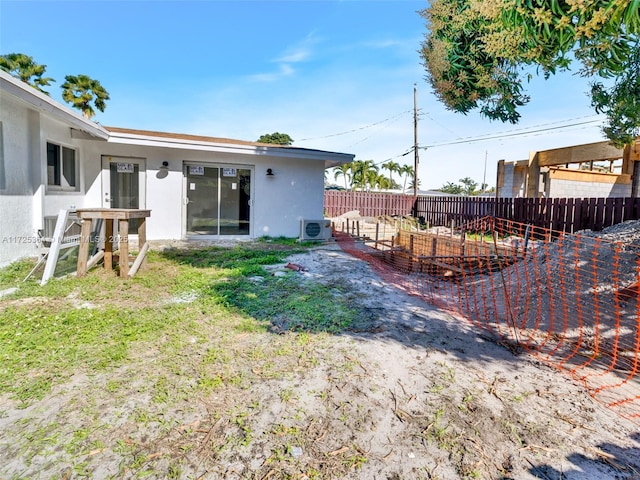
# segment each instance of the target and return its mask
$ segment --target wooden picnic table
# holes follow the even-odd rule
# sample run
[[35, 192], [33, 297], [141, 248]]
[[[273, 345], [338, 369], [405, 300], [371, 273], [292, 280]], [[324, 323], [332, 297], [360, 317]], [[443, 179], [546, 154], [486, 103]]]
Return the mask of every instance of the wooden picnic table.
[[[119, 259], [120, 277], [133, 276], [143, 262], [149, 247], [146, 238], [146, 218], [150, 216], [151, 210], [111, 208], [95, 208], [91, 209], [76, 209], [76, 215], [82, 221], [80, 243], [77, 266], [77, 276], [80, 277], [86, 274], [90, 260], [88, 256], [93, 220], [105, 220], [105, 235], [96, 239], [100, 244], [104, 240], [104, 251], [99, 253], [104, 259], [104, 268], [110, 272], [113, 268], [113, 257], [114, 245], [119, 244]], [[140, 219], [138, 230], [138, 237], [139, 253], [130, 270], [129, 267], [129, 222], [133, 219]], [[114, 234], [114, 224], [117, 220], [118, 234]]]

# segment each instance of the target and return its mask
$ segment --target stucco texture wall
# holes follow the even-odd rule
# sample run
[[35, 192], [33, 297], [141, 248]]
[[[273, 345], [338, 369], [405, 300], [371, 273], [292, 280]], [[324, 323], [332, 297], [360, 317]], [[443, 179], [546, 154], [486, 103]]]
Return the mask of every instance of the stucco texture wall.
[[[324, 161], [285, 158], [262, 155], [210, 152], [188, 149], [141, 146], [86, 140], [83, 144], [86, 193], [83, 206], [87, 208], [102, 207], [103, 190], [101, 178], [104, 174], [100, 166], [102, 156], [143, 159], [145, 164], [146, 192], [142, 208], [151, 209], [151, 216], [147, 221], [147, 235], [150, 240], [167, 240], [184, 238], [186, 188], [185, 173], [186, 165], [231, 166], [250, 169], [252, 173], [251, 208], [252, 237], [277, 236], [298, 237], [300, 219], [322, 219], [323, 215]], [[165, 160], [168, 164], [168, 172], [160, 175], [160, 168]], [[266, 168], [271, 168], [275, 175], [266, 176]]]
[[35, 243], [36, 235], [32, 220], [34, 215], [32, 198], [34, 190], [32, 179], [33, 172], [32, 163], [33, 155], [32, 148], [37, 139], [33, 139], [34, 131], [39, 138], [38, 116], [34, 116], [22, 105], [11, 97], [3, 95], [0, 99], [2, 106], [0, 110], [0, 137], [1, 141], [0, 167], [0, 266], [4, 266], [17, 258], [38, 254]]

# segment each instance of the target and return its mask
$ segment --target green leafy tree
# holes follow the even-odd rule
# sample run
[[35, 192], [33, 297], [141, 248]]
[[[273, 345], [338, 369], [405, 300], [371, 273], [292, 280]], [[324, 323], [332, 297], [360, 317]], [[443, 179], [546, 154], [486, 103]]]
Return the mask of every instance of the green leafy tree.
[[[410, 177], [413, 180], [415, 177], [414, 167], [410, 165], [403, 165], [402, 167], [401, 165], [399, 172], [404, 178], [403, 188], [403, 192], [406, 192], [407, 185], [407, 181]], [[412, 188], [412, 182], [409, 187]]]
[[365, 177], [364, 188], [367, 190], [380, 189], [380, 180], [386, 181], [387, 180], [385, 176], [380, 174], [377, 169], [368, 169], [365, 173]]
[[599, 82], [592, 86], [592, 107], [608, 116], [608, 125], [602, 130], [618, 147], [637, 135], [640, 124], [640, 96], [638, 92], [638, 80], [640, 16], [637, 0], [525, 0], [521, 1], [487, 0], [432, 0], [429, 7], [419, 12], [426, 21], [427, 33], [420, 52], [429, 82], [440, 100], [451, 110], [463, 113], [479, 108], [482, 115], [494, 120], [516, 123], [520, 117], [519, 109], [529, 101], [522, 84], [532, 76], [525, 67], [538, 66], [546, 78], [558, 71], [568, 70], [572, 55], [580, 64], [580, 74], [588, 78], [616, 79], [614, 85], [606, 88]]
[[607, 88], [600, 82], [594, 82], [591, 87], [591, 104], [595, 109], [597, 113], [604, 113], [608, 119], [602, 130], [608, 139], [612, 139], [614, 144], [619, 147], [632, 144], [640, 133], [640, 49], [636, 48], [633, 53], [633, 58], [627, 69], [618, 76], [613, 87]]
[[441, 187], [439, 191], [455, 195], [462, 195], [473, 196], [478, 195], [483, 192], [486, 187], [486, 184], [483, 188], [479, 188], [479, 183], [469, 177], [464, 177], [457, 183], [448, 182]]
[[46, 65], [38, 64], [34, 62], [33, 58], [21, 53], [12, 53], [0, 56], [0, 68], [11, 75], [30, 85], [43, 93], [48, 94], [42, 87], [49, 86], [51, 82], [56, 81], [51, 78], [43, 76], [46, 70]]
[[349, 189], [349, 185], [351, 184], [351, 171], [352, 163], [345, 163], [338, 167], [334, 167], [334, 180], [338, 180], [339, 177], [343, 177], [345, 189]]
[[382, 174], [378, 174], [372, 177], [373, 183], [372, 187], [381, 190], [396, 190], [400, 188], [400, 185], [396, 181], [392, 179], [390, 180], [386, 175]]
[[478, 189], [478, 183], [469, 177], [464, 178], [460, 179], [460, 183], [462, 183], [463, 187], [463, 194], [470, 196], [479, 194], [482, 191]]
[[409, 189], [412, 191], [418, 191], [420, 186], [421, 186], [421, 182], [418, 178], [417, 182], [417, 186], [415, 177], [412, 177], [412, 179], [409, 185]]
[[85, 75], [80, 74], [76, 76], [68, 75], [65, 78], [66, 81], [60, 86], [63, 90], [62, 97], [65, 102], [69, 103], [75, 108], [80, 110], [85, 118], [91, 119], [95, 114], [94, 106], [99, 111], [103, 112], [106, 107], [106, 100], [109, 100], [109, 94], [101, 85], [99, 81], [92, 79]]
[[395, 173], [400, 173], [401, 166], [397, 163], [392, 161], [393, 160], [390, 160], [382, 164], [382, 168], [388, 171], [389, 173], [389, 177], [388, 177], [390, 186], [392, 184], [393, 184], [392, 174]]
[[261, 135], [257, 141], [261, 143], [275, 144], [280, 145], [286, 145], [284, 146], [292, 145], [294, 140], [286, 133], [273, 132], [275, 133]]
[[355, 191], [357, 189], [364, 190], [370, 185], [370, 182], [374, 175], [378, 175], [378, 168], [372, 160], [357, 160], [351, 163], [352, 187]]
[[462, 194], [464, 188], [460, 185], [452, 182], [448, 182], [442, 186], [439, 190], [440, 191], [444, 193], [452, 194], [453, 195], [458, 195]]

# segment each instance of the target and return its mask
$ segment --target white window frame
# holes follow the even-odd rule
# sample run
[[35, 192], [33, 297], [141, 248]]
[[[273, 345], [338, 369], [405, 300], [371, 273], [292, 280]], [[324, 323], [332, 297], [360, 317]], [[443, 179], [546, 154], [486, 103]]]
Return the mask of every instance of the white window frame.
[[[80, 191], [80, 166], [78, 149], [58, 142], [50, 141], [46, 141], [46, 180], [48, 190], [57, 191], [61, 191], [76, 192]], [[57, 147], [58, 151], [57, 161], [60, 172], [59, 184], [51, 183], [51, 176], [49, 173], [49, 146]], [[65, 165], [64, 156], [65, 150], [73, 153], [74, 177], [74, 181], [75, 185], [70, 185], [65, 173], [64, 166]]]

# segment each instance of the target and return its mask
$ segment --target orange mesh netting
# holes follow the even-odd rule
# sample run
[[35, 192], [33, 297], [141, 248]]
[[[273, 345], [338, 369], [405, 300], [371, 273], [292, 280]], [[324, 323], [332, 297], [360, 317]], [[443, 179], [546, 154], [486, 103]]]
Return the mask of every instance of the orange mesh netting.
[[346, 234], [335, 231], [335, 236], [343, 250], [367, 261], [386, 280], [438, 307], [458, 314], [514, 350], [523, 350], [564, 371], [583, 384], [592, 396], [621, 415], [640, 423], [640, 221], [625, 222], [600, 232], [586, 231], [571, 235], [499, 219], [485, 218], [456, 231], [439, 227], [426, 232], [399, 230], [392, 247], [382, 251], [366, 247]]

